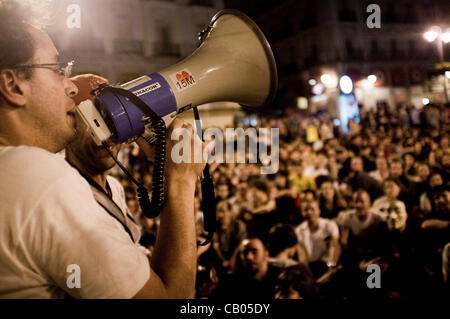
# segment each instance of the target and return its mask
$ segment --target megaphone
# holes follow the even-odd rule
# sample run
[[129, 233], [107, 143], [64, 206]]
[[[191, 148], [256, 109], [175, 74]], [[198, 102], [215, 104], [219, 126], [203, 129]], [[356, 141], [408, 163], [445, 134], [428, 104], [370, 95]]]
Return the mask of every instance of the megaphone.
[[[180, 62], [156, 73], [142, 76], [120, 86], [121, 90], [127, 90], [144, 102], [151, 111], [162, 117], [175, 112], [181, 113], [195, 106], [213, 102], [235, 102], [247, 107], [256, 108], [270, 103], [275, 96], [278, 80], [275, 61], [271, 48], [264, 35], [255, 23], [244, 14], [236, 10], [226, 9], [215, 14], [209, 25], [201, 34], [201, 44], [191, 55]], [[98, 145], [107, 140], [117, 143], [129, 142], [144, 132], [149, 117], [128, 97], [115, 90], [98, 90], [95, 99], [95, 109], [88, 103], [81, 103], [76, 110], [90, 128], [94, 139]]]
[[[200, 33], [201, 44], [188, 58], [157, 73], [142, 76], [118, 87], [102, 85], [94, 90], [95, 98], [94, 105], [90, 100], [80, 103], [75, 110], [87, 126], [96, 144], [104, 146], [108, 150], [106, 142], [110, 141], [116, 143], [129, 142], [146, 132], [146, 127], [150, 127], [151, 134], [144, 135], [144, 139], [155, 146], [154, 168], [152, 178], [152, 203], [149, 199], [147, 189], [136, 181], [118, 161], [110, 154], [125, 173], [138, 187], [138, 196], [142, 211], [146, 217], [157, 217], [164, 203], [163, 183], [164, 175], [166, 128], [162, 117], [174, 113], [180, 113], [194, 107], [194, 114], [198, 117], [196, 106], [213, 102], [236, 102], [242, 105], [255, 108], [270, 103], [274, 98], [277, 87], [277, 74], [275, 61], [269, 44], [261, 31], [253, 21], [241, 12], [234, 10], [222, 10], [213, 17], [208, 27]], [[214, 186], [206, 163], [201, 184], [204, 209], [204, 223], [208, 236], [203, 245], [211, 241], [216, 227]], [[200, 136], [201, 128], [197, 128]]]

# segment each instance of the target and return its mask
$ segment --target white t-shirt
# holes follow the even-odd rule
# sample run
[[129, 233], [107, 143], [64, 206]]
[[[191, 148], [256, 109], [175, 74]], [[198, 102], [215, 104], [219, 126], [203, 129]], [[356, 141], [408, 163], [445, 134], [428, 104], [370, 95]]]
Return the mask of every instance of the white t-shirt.
[[[0, 298], [61, 298], [69, 295], [79, 298], [128, 298], [134, 296], [144, 285], [150, 277], [150, 268], [148, 259], [138, 246], [132, 242], [128, 234], [120, 223], [106, 212], [95, 200], [88, 183], [60, 156], [35, 147], [19, 146], [21, 147], [0, 147]], [[80, 272], [80, 288], [68, 288], [68, 282], [76, 273], [66, 271], [71, 264], [79, 265]]]
[[375, 209], [371, 208], [369, 211], [368, 217], [362, 223], [357, 217], [355, 209], [348, 210], [342, 213], [342, 217], [340, 219], [340, 226], [344, 227], [349, 228], [353, 235], [357, 237], [365, 239], [369, 239], [377, 230], [380, 223], [385, 220], [385, 215], [381, 213]]
[[112, 199], [121, 210], [126, 219], [127, 225], [132, 234], [135, 243], [139, 243], [139, 240], [141, 236], [141, 231], [139, 227], [136, 223], [133, 216], [128, 207], [126, 202], [126, 198], [123, 186], [120, 183], [117, 179], [109, 175], [107, 177], [107, 181], [111, 191]]
[[309, 262], [321, 261], [328, 262], [331, 256], [328, 256], [328, 246], [332, 236], [339, 236], [339, 230], [337, 225], [334, 221], [323, 218], [319, 218], [319, 227], [315, 232], [311, 233], [307, 221], [302, 222], [295, 230], [298, 240], [304, 247], [306, 251]]

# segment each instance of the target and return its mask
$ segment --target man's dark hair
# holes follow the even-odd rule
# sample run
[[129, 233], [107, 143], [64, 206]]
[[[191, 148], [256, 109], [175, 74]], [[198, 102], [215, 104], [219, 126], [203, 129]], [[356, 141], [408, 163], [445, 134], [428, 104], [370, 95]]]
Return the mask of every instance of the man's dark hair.
[[315, 191], [311, 189], [308, 189], [303, 192], [305, 196], [309, 193], [311, 193], [313, 196], [313, 201], [317, 201], [317, 195], [316, 191]]
[[402, 188], [402, 184], [400, 180], [397, 178], [391, 177], [387, 177], [382, 183], [383, 187], [385, 186], [387, 182], [391, 182], [395, 183], [398, 187]]
[[[33, 40], [29, 32], [30, 25], [28, 21], [27, 17], [31, 16], [31, 10], [21, 6], [16, 1], [10, 0], [0, 0], [0, 71], [21, 64], [25, 64], [33, 57], [34, 51]], [[28, 79], [31, 75], [31, 69], [23, 69], [23, 75]]]
[[444, 184], [436, 186], [432, 189], [433, 195], [442, 193], [448, 191], [450, 192], [450, 183], [444, 183]]
[[331, 177], [327, 175], [320, 175], [315, 178], [315, 182], [318, 189], [322, 186], [323, 183], [328, 182], [333, 183], [334, 181], [335, 180]]
[[301, 298], [307, 300], [315, 300], [319, 298], [319, 289], [309, 268], [302, 264], [298, 264], [287, 268], [280, 274], [277, 281], [275, 290], [280, 292], [282, 296], [287, 296], [289, 291], [292, 290], [297, 291]]
[[285, 224], [276, 224], [269, 230], [267, 242], [267, 246], [270, 256], [274, 257], [287, 248], [294, 246], [297, 242], [297, 237], [295, 233], [294, 229], [291, 225]]
[[390, 168], [392, 164], [395, 163], [400, 163], [403, 168], [404, 166], [404, 164], [402, 159], [400, 158], [394, 158], [390, 161], [389, 162], [389, 166]]

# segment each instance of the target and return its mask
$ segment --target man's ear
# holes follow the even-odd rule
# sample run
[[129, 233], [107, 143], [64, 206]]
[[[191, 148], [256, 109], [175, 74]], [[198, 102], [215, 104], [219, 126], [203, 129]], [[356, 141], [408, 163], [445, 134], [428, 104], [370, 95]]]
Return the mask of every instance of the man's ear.
[[15, 72], [10, 69], [5, 69], [0, 72], [0, 92], [4, 99], [14, 106], [19, 107], [26, 105], [26, 98], [24, 94], [24, 80], [22, 80], [17, 76]]

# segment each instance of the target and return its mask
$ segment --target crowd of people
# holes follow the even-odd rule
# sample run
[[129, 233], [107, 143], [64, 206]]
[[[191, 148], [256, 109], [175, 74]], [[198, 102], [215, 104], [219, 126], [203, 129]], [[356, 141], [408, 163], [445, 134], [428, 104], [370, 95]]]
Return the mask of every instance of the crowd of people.
[[[310, 115], [294, 112], [275, 118], [260, 118], [256, 128], [279, 128], [279, 170], [273, 174], [260, 174], [260, 163], [213, 163], [210, 167], [215, 186], [217, 218], [217, 230], [211, 245], [199, 246], [196, 291], [198, 298], [220, 299], [225, 296], [260, 298], [351, 298], [371, 295], [392, 298], [410, 298], [448, 293], [448, 272], [450, 233], [450, 151], [448, 109], [440, 105], [429, 105], [421, 109], [402, 105], [394, 109], [381, 105], [376, 109], [361, 113], [360, 123], [349, 121], [349, 133], [344, 133], [328, 113]], [[158, 228], [158, 219], [148, 219], [141, 214], [132, 183], [119, 174], [125, 189], [129, 209], [138, 217], [142, 230], [141, 244], [152, 250]], [[134, 143], [122, 148], [120, 158], [148, 188], [151, 184], [151, 165]], [[198, 243], [204, 242], [202, 202], [201, 192], [198, 184], [195, 201]], [[382, 288], [369, 288], [369, 265], [377, 265]], [[242, 121], [236, 121], [236, 126], [246, 128]]]
[[[152, 149], [139, 137], [135, 144], [123, 145], [120, 154], [118, 145], [97, 146], [74, 112], [81, 101], [94, 100], [92, 90], [109, 80], [92, 74], [82, 74], [71, 78], [74, 61], [60, 62], [59, 53], [48, 35], [33, 23], [31, 13], [14, 0], [0, 0], [0, 237], [0, 298], [166, 298], [253, 299], [292, 298], [313, 299], [324, 298], [345, 299], [363, 297], [407, 298], [438, 297], [448, 293], [450, 244], [449, 228], [450, 220], [450, 152], [448, 106], [428, 105], [420, 109], [402, 105], [392, 108], [382, 105], [349, 122], [349, 132], [343, 133], [336, 119], [325, 112], [307, 115], [287, 110], [284, 116], [260, 117], [258, 121], [236, 121], [234, 127], [279, 128], [279, 142], [248, 135], [261, 154], [268, 148], [279, 157], [277, 171], [262, 175], [263, 163], [255, 161], [248, 149], [244, 162], [211, 162], [210, 173], [214, 181], [217, 229], [211, 242], [205, 246], [204, 215], [210, 213], [198, 181], [206, 162], [166, 160], [164, 173], [165, 191], [164, 206], [158, 218], [149, 219], [140, 212], [135, 186], [117, 170], [112, 171], [118, 181], [108, 174], [114, 163], [109, 154], [118, 154], [121, 161], [148, 189], [152, 183]], [[211, 144], [199, 141], [192, 126], [178, 117], [169, 125], [167, 135], [183, 128], [191, 147], [195, 144], [207, 153]], [[167, 155], [176, 149], [174, 140], [167, 139]], [[232, 145], [240, 142], [231, 136], [224, 143]], [[66, 150], [65, 158], [56, 153]]]

